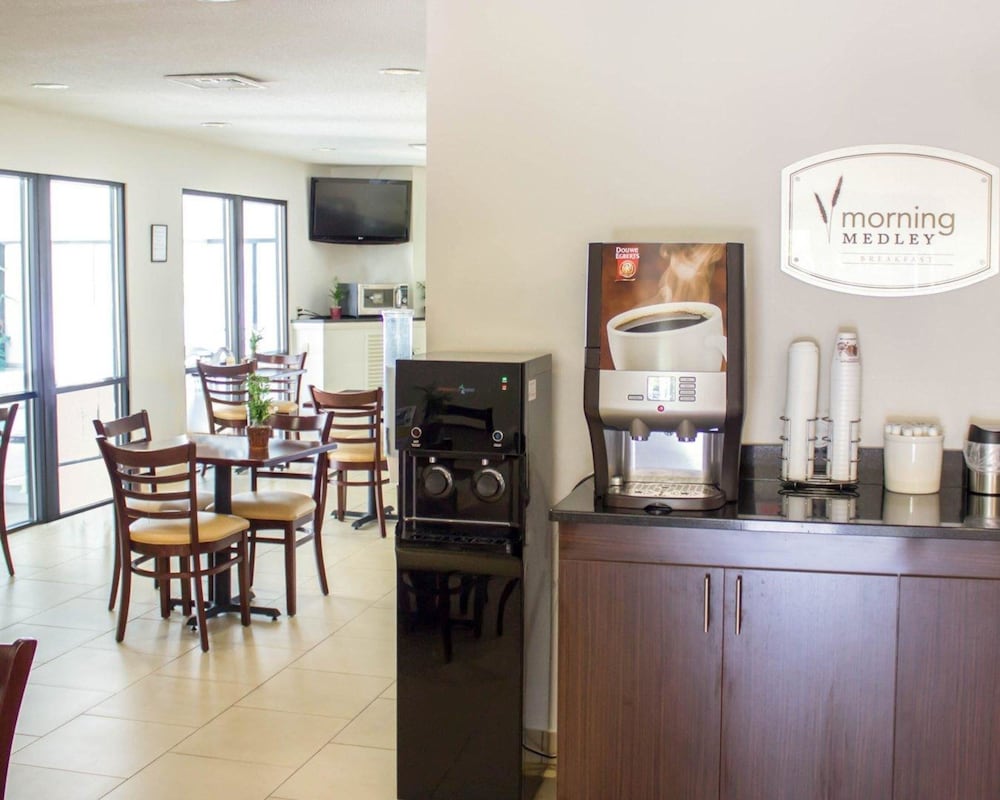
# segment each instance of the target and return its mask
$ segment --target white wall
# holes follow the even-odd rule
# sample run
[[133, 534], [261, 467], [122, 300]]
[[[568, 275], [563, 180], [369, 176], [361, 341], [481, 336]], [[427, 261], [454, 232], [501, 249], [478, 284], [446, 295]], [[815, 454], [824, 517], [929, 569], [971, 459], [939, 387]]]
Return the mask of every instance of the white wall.
[[936, 416], [945, 424], [947, 448], [959, 447], [971, 416], [1000, 417], [1000, 376], [995, 348], [1000, 332], [1000, 278], [941, 295], [880, 300], [815, 289], [779, 270], [780, 168], [814, 153], [858, 144], [905, 143], [947, 148], [1000, 164], [1000, 106], [995, 97], [1000, 62], [995, 55], [1000, 6], [977, 0], [893, 2], [850, 0], [825, 5], [768, 0], [756, 2], [654, 3], [644, 0], [508, 0], [503, 3], [458, 3], [430, 0], [428, 22], [428, 272], [434, 307], [428, 349], [539, 349], [554, 353], [558, 498], [593, 469], [581, 405], [587, 243], [593, 241], [738, 241], [746, 244], [748, 394], [744, 442], [777, 442], [783, 400], [787, 344], [800, 335], [819, 339], [825, 360], [839, 325], [857, 327], [863, 352], [863, 445], [881, 445], [881, 424], [889, 414]]
[[[239, 194], [287, 201], [288, 227], [289, 299], [293, 314], [297, 298], [311, 292], [314, 284], [325, 285], [327, 268], [307, 238], [308, 166], [297, 162], [73, 118], [35, 113], [0, 104], [0, 169], [115, 181], [125, 183], [126, 245], [131, 405], [133, 409], [148, 408], [156, 431], [166, 436], [185, 430], [182, 251], [182, 189], [191, 189]], [[151, 263], [149, 249], [149, 225], [162, 222], [168, 225], [168, 263]]]

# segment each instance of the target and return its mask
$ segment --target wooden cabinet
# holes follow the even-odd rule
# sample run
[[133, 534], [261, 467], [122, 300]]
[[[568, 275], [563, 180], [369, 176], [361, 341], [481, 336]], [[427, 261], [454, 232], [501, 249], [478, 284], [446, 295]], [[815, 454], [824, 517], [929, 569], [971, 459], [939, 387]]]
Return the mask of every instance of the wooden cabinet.
[[[655, 800], [707, 796], [735, 800], [807, 800], [835, 798], [881, 800], [998, 800], [1000, 791], [1000, 538], [991, 530], [742, 520], [726, 525], [692, 515], [645, 525], [625, 515], [596, 512], [587, 486], [552, 510], [559, 527], [559, 743], [558, 792], [560, 800]], [[694, 585], [711, 574], [710, 643], [690, 641], [680, 621], [701, 612]], [[697, 794], [710, 781], [712, 753], [702, 745], [715, 727], [718, 738], [717, 793]], [[656, 765], [652, 776], [628, 756], [638, 746]], [[718, 712], [710, 702], [714, 682], [720, 681]], [[723, 598], [717, 611], [716, 575], [721, 574]]]
[[993, 800], [1000, 797], [1000, 638], [1000, 581], [947, 578], [905, 577], [901, 580], [899, 632], [899, 662], [896, 692], [895, 800], [938, 800], [949, 797], [964, 800]]
[[559, 662], [559, 738], [558, 795], [561, 800], [628, 800], [680, 798], [695, 800], [718, 797], [719, 735], [722, 665], [722, 570], [692, 567], [567, 561], [560, 565]]
[[897, 580], [891, 577], [708, 568], [686, 566], [565, 560], [560, 563], [559, 722], [560, 756], [558, 786], [559, 800], [659, 800], [717, 798], [728, 800], [775, 800], [889, 798], [891, 793]]
[[896, 577], [727, 569], [725, 589], [721, 793], [722, 800], [802, 800], [809, 798], [844, 800], [890, 798], [892, 785], [893, 695], [896, 654], [897, 583]]

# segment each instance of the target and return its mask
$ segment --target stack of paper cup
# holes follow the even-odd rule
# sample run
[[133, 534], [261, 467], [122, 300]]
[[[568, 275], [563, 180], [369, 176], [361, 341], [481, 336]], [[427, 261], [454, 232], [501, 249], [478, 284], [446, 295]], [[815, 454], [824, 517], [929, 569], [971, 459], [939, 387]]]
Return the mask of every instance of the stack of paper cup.
[[819, 348], [815, 341], [802, 339], [793, 341], [789, 347], [788, 358], [785, 411], [785, 429], [786, 443], [782, 479], [790, 481], [805, 481], [812, 477], [810, 453], [810, 421], [815, 420], [817, 413], [819, 358]]
[[837, 336], [836, 344], [831, 366], [830, 399], [830, 443], [828, 447], [829, 477], [834, 482], [854, 482], [857, 478], [857, 465], [854, 457], [853, 422], [860, 420], [861, 365], [857, 334], [853, 332], [840, 331]]

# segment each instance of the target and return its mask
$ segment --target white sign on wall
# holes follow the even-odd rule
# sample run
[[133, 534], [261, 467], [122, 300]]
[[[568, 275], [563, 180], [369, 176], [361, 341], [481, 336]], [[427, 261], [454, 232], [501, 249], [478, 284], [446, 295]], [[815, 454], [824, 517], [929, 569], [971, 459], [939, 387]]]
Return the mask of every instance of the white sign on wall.
[[782, 171], [782, 222], [781, 263], [783, 272], [817, 286], [847, 293], [881, 296], [901, 296], [936, 293], [963, 287], [997, 274], [1000, 257], [1000, 171], [994, 166], [962, 154], [936, 148], [902, 145], [852, 147], [823, 153], [792, 164]]

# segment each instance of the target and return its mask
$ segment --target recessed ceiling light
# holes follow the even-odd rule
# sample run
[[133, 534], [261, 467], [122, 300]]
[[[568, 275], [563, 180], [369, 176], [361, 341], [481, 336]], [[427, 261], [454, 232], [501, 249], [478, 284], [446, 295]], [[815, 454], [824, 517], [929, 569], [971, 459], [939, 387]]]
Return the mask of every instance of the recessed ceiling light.
[[199, 124], [204, 127], [226, 127], [230, 125], [230, 123], [221, 121], [207, 121]]
[[426, 143], [409, 143], [409, 147], [416, 149], [425, 150], [427, 146]]
[[58, 83], [51, 83], [40, 82], [32, 84], [32, 88], [46, 90], [64, 90], [69, 88], [68, 84]]
[[324, 146], [322, 147], [317, 147], [316, 149], [317, 151], [328, 152], [335, 151], [336, 149], [335, 147], [329, 146]]
[[383, 68], [379, 70], [381, 74], [392, 75], [413, 75], [421, 73], [421, 69], [400, 67], [392, 67], [390, 68]]

